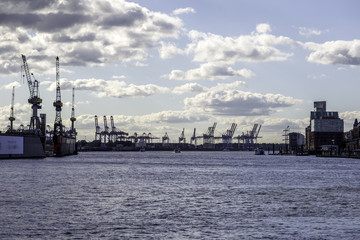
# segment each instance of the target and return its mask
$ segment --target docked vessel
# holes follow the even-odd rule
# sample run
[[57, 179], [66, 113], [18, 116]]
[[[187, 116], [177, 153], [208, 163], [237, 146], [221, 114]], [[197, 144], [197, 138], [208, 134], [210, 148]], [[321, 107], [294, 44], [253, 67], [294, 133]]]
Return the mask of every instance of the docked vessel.
[[2, 133], [0, 136], [0, 159], [23, 158], [45, 158], [45, 142], [43, 137], [36, 135], [32, 134], [16, 133]]

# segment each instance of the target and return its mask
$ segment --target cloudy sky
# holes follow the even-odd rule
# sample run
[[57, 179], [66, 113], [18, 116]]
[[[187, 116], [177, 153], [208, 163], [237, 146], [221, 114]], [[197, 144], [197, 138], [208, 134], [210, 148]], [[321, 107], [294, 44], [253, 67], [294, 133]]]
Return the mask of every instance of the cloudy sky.
[[356, 0], [333, 1], [321, 0], [288, 1], [284, 0], [199, 0], [195, 1], [175, 0], [135, 0], [131, 1], [115, 0], [17, 0], [0, 0], [0, 129], [4, 130], [8, 124], [12, 85], [16, 86], [15, 95], [15, 127], [28, 124], [32, 107], [26, 102], [29, 95], [27, 83], [21, 76], [22, 54], [26, 55], [30, 70], [40, 82], [40, 94], [44, 104], [41, 113], [46, 113], [48, 125], [53, 125], [55, 114], [53, 103], [55, 99], [55, 58], [59, 55], [63, 108], [62, 116], [64, 125], [70, 126], [71, 102], [71, 88], [76, 88], [75, 102], [76, 124], [79, 139], [94, 140], [94, 115], [98, 115], [103, 129], [102, 116], [114, 116], [116, 128], [131, 134], [147, 132], [160, 137], [167, 131], [172, 142], [177, 142], [183, 127], [188, 141], [195, 127], [199, 136], [217, 121], [216, 135], [221, 135], [234, 122], [238, 124], [235, 136], [250, 130], [255, 122], [262, 125], [259, 142], [282, 142], [282, 130], [289, 126], [292, 131], [304, 133], [304, 129], [309, 123], [309, 113], [313, 108], [313, 101], [326, 100], [328, 111], [338, 111], [345, 122], [345, 130], [349, 130], [355, 118], [360, 118], [360, 109], [357, 98], [360, 87], [360, 32], [358, 27], [360, 2]]

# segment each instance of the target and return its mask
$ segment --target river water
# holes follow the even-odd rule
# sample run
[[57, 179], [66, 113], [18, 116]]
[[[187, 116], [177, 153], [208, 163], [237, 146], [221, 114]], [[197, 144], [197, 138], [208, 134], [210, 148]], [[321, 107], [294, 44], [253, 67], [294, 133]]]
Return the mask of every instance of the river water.
[[49, 158], [37, 160], [0, 160], [0, 239], [343, 239], [360, 239], [360, 160], [348, 159], [284, 156], [256, 156], [251, 152], [183, 152], [179, 154], [168, 152], [90, 152], [62, 158]]

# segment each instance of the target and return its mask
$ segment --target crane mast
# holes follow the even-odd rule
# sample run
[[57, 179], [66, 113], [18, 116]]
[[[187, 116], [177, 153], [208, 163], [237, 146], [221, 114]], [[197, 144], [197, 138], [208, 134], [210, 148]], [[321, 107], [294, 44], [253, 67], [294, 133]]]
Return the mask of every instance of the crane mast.
[[[22, 77], [26, 77], [29, 89], [30, 95], [29, 100], [28, 98], [28, 103], [32, 104], [33, 113], [30, 122], [29, 131], [33, 131], [37, 134], [40, 134], [40, 120], [38, 116], [38, 109], [42, 109], [41, 108], [42, 99], [39, 96], [39, 88], [38, 90], [39, 84], [38, 82], [33, 75], [32, 73], [30, 76], [30, 72], [29, 69], [25, 55], [22, 55], [23, 65], [23, 69], [24, 67], [25, 75]], [[34, 80], [33, 82], [31, 79], [31, 75], [33, 76]]]
[[58, 136], [59, 136], [63, 135], [62, 122], [61, 116], [61, 112], [63, 104], [61, 101], [60, 83], [59, 64], [59, 57], [56, 57], [56, 99], [53, 104], [54, 108], [55, 106], [56, 114], [54, 126], [54, 138]]
[[71, 120], [71, 134], [76, 135], [76, 131], [74, 126], [74, 122], [76, 121], [75, 115], [74, 102], [74, 89], [76, 88], [73, 88], [72, 91], [72, 108], [70, 122]]
[[10, 112], [10, 118], [9, 116], [10, 124], [10, 131], [14, 130], [13, 129], [13, 121], [15, 120], [14, 113], [14, 96], [15, 86], [13, 86], [12, 93], [12, 98]]

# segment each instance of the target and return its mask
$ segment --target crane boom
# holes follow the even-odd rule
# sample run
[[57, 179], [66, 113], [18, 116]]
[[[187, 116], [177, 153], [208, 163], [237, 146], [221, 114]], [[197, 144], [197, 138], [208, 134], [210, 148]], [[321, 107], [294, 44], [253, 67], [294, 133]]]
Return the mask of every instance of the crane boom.
[[23, 64], [25, 73], [25, 77], [26, 77], [29, 89], [30, 94], [30, 98], [28, 99], [31, 99], [32, 98], [34, 94], [33, 93], [33, 83], [31, 79], [29, 68], [27, 63], [26, 56], [24, 55], [22, 55]]

